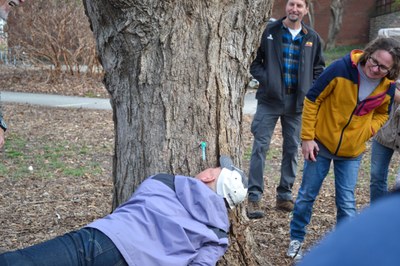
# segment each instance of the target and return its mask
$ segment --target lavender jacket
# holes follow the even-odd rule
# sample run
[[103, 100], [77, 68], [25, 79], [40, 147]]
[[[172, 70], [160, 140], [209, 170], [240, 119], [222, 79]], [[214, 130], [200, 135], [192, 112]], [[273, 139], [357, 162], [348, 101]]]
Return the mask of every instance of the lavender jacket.
[[191, 177], [160, 174], [146, 179], [139, 187], [128, 201], [119, 207], [111, 214], [88, 225], [101, 231], [111, 239], [125, 259], [128, 265], [147, 266], [214, 265], [225, 252], [228, 246], [228, 237], [229, 221], [224, 199], [200, 181]]

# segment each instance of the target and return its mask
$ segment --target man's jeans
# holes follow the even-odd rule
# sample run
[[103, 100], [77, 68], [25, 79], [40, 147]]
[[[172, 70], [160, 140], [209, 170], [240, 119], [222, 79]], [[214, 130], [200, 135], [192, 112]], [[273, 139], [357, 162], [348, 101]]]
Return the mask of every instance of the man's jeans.
[[268, 109], [264, 104], [258, 104], [256, 113], [251, 126], [251, 131], [254, 135], [254, 139], [250, 163], [248, 197], [249, 201], [260, 201], [264, 190], [264, 180], [263, 176], [265, 165], [266, 155], [269, 149], [272, 135], [276, 124], [280, 117], [282, 127], [283, 145], [282, 149], [283, 151], [281, 166], [281, 174], [280, 183], [277, 189], [277, 198], [284, 200], [292, 200], [292, 188], [296, 176], [297, 168], [298, 150], [300, 142], [301, 114], [271, 114]]
[[388, 189], [387, 182], [389, 165], [394, 151], [393, 149], [386, 147], [382, 145], [374, 139], [372, 143], [371, 156], [371, 169], [370, 192], [370, 201], [371, 203], [383, 196], [387, 194]]
[[[303, 243], [306, 233], [306, 227], [309, 223], [311, 218], [313, 205], [316, 198], [319, 193], [322, 184], [330, 168], [330, 165], [332, 160], [319, 155], [316, 162], [305, 161], [302, 181], [295, 204], [293, 212], [293, 217], [290, 224], [290, 234], [291, 240], [298, 240]], [[337, 223], [348, 217], [352, 217], [356, 214], [356, 210], [354, 192], [357, 180], [360, 163], [362, 155], [356, 158], [358, 159], [350, 160], [333, 160], [334, 167], [336, 198], [337, 216]]]
[[63, 235], [48, 241], [23, 249], [5, 253], [0, 255], [0, 265], [5, 266], [17, 265], [30, 266], [38, 265], [45, 266], [65, 266], [88, 265], [94, 266], [97, 265], [127, 265], [124, 259], [114, 244], [106, 235], [94, 228], [83, 228], [83, 229]]

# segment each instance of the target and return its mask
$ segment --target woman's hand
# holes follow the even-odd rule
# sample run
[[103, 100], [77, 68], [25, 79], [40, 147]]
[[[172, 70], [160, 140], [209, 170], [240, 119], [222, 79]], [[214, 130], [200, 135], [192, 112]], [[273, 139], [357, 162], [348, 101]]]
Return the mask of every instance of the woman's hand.
[[319, 148], [317, 143], [313, 140], [303, 140], [302, 143], [302, 152], [305, 160], [309, 160], [315, 162], [316, 162], [316, 158], [319, 151]]

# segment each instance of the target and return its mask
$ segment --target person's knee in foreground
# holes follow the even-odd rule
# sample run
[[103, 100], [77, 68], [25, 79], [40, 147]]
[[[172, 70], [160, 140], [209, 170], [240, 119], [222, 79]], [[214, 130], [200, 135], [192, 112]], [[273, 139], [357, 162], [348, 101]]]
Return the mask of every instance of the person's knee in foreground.
[[393, 193], [381, 198], [369, 207], [352, 219], [338, 225], [336, 229], [327, 235], [308, 252], [297, 266], [318, 266], [322, 265], [327, 266], [353, 266], [357, 265], [368, 266], [375, 266], [379, 265], [390, 266], [395, 266], [399, 265], [398, 249], [398, 241], [400, 237], [400, 232], [398, 229], [400, 222], [400, 213], [398, 209], [400, 205], [400, 193]]
[[219, 258], [224, 255], [228, 247], [228, 235], [229, 229], [228, 208], [233, 208], [245, 199], [247, 192], [247, 181], [242, 171], [234, 167], [230, 158], [222, 156], [220, 160], [221, 167], [205, 169], [194, 178], [180, 175], [160, 174], [149, 177], [141, 184], [128, 201], [120, 206], [111, 214], [90, 224], [79, 230], [24, 249], [4, 253], [0, 255], [0, 265], [72, 265], [140, 265], [153, 266], [200, 265], [215, 265]]
[[306, 233], [306, 227], [309, 223], [311, 218], [313, 205], [332, 162], [334, 167], [337, 215], [337, 222], [341, 222], [346, 219], [352, 217], [356, 214], [354, 191], [356, 185], [361, 158], [366, 147], [365, 143], [373, 136], [388, 119], [395, 90], [394, 80], [400, 73], [400, 43], [393, 38], [378, 38], [367, 45], [364, 51], [354, 50], [349, 54], [327, 67], [311, 88], [307, 94], [304, 103], [301, 138], [302, 142], [302, 152], [305, 160], [302, 181], [294, 207], [292, 219], [290, 223], [290, 244], [286, 255], [295, 259], [302, 259], [302, 247]]
[[325, 65], [322, 53], [322, 46], [320, 38], [316, 32], [302, 22], [303, 18], [308, 12], [309, 0], [288, 0], [286, 4], [286, 17], [268, 24], [261, 38], [261, 44], [257, 51], [257, 55], [250, 68], [250, 74], [260, 83], [256, 96], [258, 103], [256, 112], [251, 127], [251, 131], [254, 136], [254, 140], [250, 162], [249, 175], [249, 187], [247, 213], [249, 218], [260, 218], [264, 216], [264, 212], [260, 203], [264, 190], [264, 171], [266, 157], [276, 123], [280, 119], [282, 127], [283, 147], [283, 153], [281, 165], [280, 181], [276, 191], [276, 208], [285, 211], [292, 211], [293, 207], [292, 189], [297, 171], [298, 148], [300, 143], [300, 137], [301, 115], [304, 97], [314, 80], [322, 72]]

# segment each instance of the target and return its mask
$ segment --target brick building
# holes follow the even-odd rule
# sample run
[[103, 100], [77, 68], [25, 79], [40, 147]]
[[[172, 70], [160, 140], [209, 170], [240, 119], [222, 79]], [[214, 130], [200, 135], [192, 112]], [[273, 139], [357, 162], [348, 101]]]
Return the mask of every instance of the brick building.
[[382, 28], [393, 28], [400, 27], [400, 3], [395, 4], [395, 0], [376, 0], [376, 10], [375, 15], [371, 17], [370, 22], [370, 30], [369, 34], [371, 39], [375, 38], [379, 29]]
[[[399, 10], [400, 6], [395, 4], [395, 0], [347, 0], [345, 3], [342, 26], [337, 38], [336, 45], [349, 45], [364, 44], [376, 36], [379, 28], [390, 27], [400, 27], [400, 14]], [[331, 0], [314, 0], [315, 29], [321, 36], [325, 41], [328, 35], [330, 19], [330, 6]], [[285, 10], [286, 0], [275, 0], [272, 15], [275, 18], [279, 18], [285, 15]]]

